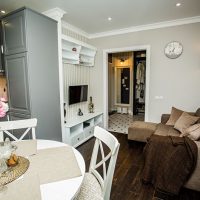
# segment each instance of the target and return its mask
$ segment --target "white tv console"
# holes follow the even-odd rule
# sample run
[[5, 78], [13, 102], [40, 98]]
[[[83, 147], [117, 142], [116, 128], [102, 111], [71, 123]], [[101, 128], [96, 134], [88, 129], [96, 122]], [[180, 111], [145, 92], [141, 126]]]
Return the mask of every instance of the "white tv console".
[[103, 122], [103, 113], [101, 112], [96, 112], [94, 113], [89, 113], [85, 114], [82, 116], [77, 116], [74, 118], [68, 121], [67, 122], [65, 125], [65, 133], [63, 136], [63, 142], [71, 145], [74, 147], [76, 147], [83, 143], [89, 139], [94, 135], [94, 127], [98, 125], [98, 126], [102, 126]]

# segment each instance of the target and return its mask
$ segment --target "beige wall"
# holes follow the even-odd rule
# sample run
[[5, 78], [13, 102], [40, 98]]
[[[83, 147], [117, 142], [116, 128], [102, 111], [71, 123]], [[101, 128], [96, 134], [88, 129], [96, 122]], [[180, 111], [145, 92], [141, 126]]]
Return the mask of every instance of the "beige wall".
[[[103, 50], [107, 49], [124, 47], [128, 47], [136, 45], [150, 45], [151, 47], [150, 89], [149, 110], [149, 121], [159, 121], [161, 113], [169, 113], [172, 105], [185, 110], [193, 111], [200, 107], [200, 94], [199, 90], [200, 82], [200, 23], [196, 23], [194, 24], [184, 25], [180, 26], [144, 31], [100, 38], [90, 40], [90, 43], [98, 48], [98, 53], [97, 53], [95, 66], [91, 71], [91, 92], [97, 107], [103, 110], [103, 97], [104, 93], [103, 86]], [[183, 53], [178, 59], [169, 59], [164, 54], [164, 48], [167, 43], [174, 40], [180, 41], [183, 45]], [[163, 99], [156, 99], [155, 96], [163, 96]]]

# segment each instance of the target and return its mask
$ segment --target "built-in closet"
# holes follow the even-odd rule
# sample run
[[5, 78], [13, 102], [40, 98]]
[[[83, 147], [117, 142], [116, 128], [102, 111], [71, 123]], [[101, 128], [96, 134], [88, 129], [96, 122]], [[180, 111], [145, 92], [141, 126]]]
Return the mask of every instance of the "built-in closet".
[[134, 79], [133, 88], [133, 115], [136, 115], [141, 113], [144, 114], [145, 112], [145, 83], [146, 79], [145, 75], [146, 73], [146, 51], [135, 51], [134, 54], [134, 66], [133, 75]]
[[[49, 18], [28, 8], [23, 7], [6, 15], [1, 19], [3, 40], [3, 45], [1, 49], [3, 52], [3, 61], [5, 61], [5, 74], [7, 82], [9, 111], [8, 114], [10, 120], [22, 120], [32, 118], [37, 118], [38, 121], [36, 131], [36, 137], [39, 139], [44, 139], [62, 141], [61, 124], [60, 101], [58, 62], [57, 25], [56, 21]], [[1, 79], [3, 92], [5, 87], [5, 77]]]

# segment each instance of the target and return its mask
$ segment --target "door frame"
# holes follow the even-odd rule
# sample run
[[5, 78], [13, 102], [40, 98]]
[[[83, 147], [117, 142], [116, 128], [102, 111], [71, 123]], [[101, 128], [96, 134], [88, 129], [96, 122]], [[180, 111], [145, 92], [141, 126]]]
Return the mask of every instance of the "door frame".
[[108, 54], [111, 53], [115, 53], [133, 51], [137, 51], [146, 50], [146, 73], [145, 92], [145, 121], [148, 121], [149, 119], [149, 98], [150, 92], [149, 94], [150, 84], [150, 45], [137, 45], [139, 46], [124, 47], [120, 48], [104, 49], [103, 52], [103, 106], [104, 122], [104, 126], [107, 130], [108, 126]]

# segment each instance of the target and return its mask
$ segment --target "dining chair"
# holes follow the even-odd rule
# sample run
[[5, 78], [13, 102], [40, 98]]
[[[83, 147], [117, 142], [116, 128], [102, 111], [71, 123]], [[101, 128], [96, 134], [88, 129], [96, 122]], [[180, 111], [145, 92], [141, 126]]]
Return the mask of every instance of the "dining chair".
[[[117, 139], [110, 133], [104, 129], [97, 126], [96, 126], [94, 130], [94, 137], [97, 137], [96, 138], [90, 163], [89, 172], [85, 174], [82, 186], [81, 186], [80, 190], [75, 199], [78, 200], [109, 200], [110, 196], [111, 189], [113, 176], [117, 157], [120, 144], [119, 143]], [[104, 150], [102, 142], [109, 148], [110, 152], [105, 156]], [[103, 167], [103, 177], [96, 169], [100, 167]], [[101, 159], [99, 162], [98, 159], [98, 154], [100, 149]], [[108, 166], [106, 168], [106, 161], [108, 162]]]
[[[21, 120], [12, 121], [8, 121], [0, 122], [0, 141], [4, 141], [4, 134], [8, 136], [14, 140], [14, 141], [18, 141], [23, 140], [26, 135], [31, 131], [32, 139], [36, 139], [35, 130], [36, 125], [37, 127], [37, 119], [35, 118], [31, 119]], [[13, 130], [16, 130], [19, 129], [23, 132], [20, 132], [21, 137], [17, 138], [14, 133], [10, 132]], [[22, 129], [24, 130], [21, 130]]]

